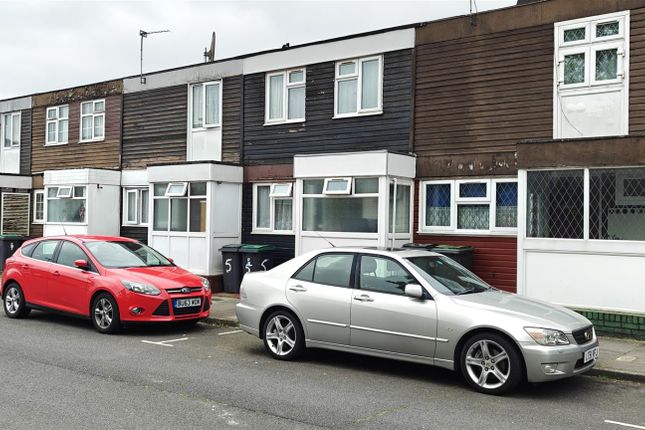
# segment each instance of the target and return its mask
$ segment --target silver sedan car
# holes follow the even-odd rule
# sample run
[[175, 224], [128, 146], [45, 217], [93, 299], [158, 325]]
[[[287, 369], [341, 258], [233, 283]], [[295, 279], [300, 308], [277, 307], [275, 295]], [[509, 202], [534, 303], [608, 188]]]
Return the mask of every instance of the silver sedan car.
[[242, 329], [263, 339], [266, 349], [276, 359], [293, 360], [308, 347], [323, 348], [434, 365], [461, 372], [468, 384], [481, 393], [502, 394], [515, 389], [521, 381], [539, 382], [559, 379], [582, 373], [593, 367], [598, 358], [599, 348], [592, 324], [584, 317], [563, 307], [497, 290], [449, 258], [424, 250], [396, 250], [332, 248], [312, 252], [293, 259], [267, 272], [248, 273], [243, 280], [236, 312]]

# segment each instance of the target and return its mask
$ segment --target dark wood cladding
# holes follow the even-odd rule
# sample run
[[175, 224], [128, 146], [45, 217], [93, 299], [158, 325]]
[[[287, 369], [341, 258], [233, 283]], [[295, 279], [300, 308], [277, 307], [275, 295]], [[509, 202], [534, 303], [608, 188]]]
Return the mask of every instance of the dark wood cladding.
[[44, 225], [41, 223], [35, 224], [37, 223], [31, 223], [30, 228], [30, 237], [36, 238], [38, 237], [42, 237], [43, 235], [43, 229]]
[[222, 114], [222, 162], [240, 163], [241, 137], [241, 93], [243, 82], [243, 76], [238, 76], [223, 79]]
[[24, 236], [29, 236], [30, 218], [30, 198], [28, 190], [20, 193], [6, 192], [2, 192], [2, 234], [14, 234]]
[[187, 150], [187, 125], [188, 91], [186, 84], [139, 92], [124, 94], [122, 162], [123, 168], [144, 168], [150, 163], [185, 161]]
[[[38, 101], [38, 106], [32, 109], [32, 172], [36, 173], [48, 170], [76, 168], [95, 168], [118, 169], [120, 165], [121, 117], [121, 95], [113, 95], [103, 96], [99, 94], [95, 98], [83, 99], [82, 101], [90, 101], [98, 99], [105, 99], [105, 140], [89, 142], [80, 142], [80, 108], [81, 102], [75, 97], [71, 96], [67, 99], [61, 96], [55, 97], [48, 95], [36, 96], [44, 98]], [[51, 106], [57, 106], [65, 103], [69, 105], [68, 143], [63, 145], [45, 146], [46, 130], [46, 107]], [[51, 100], [51, 104], [41, 104], [44, 99]]]
[[276, 258], [273, 264], [279, 264], [293, 258], [295, 254], [295, 235], [252, 234], [252, 223], [253, 185], [249, 183], [244, 183], [243, 188], [242, 221], [242, 243], [257, 244], [266, 244], [275, 246], [278, 250], [276, 253]]
[[629, 87], [629, 133], [645, 133], [645, 8], [630, 11], [630, 78]]
[[419, 177], [485, 175], [507, 175], [516, 173], [515, 153], [516, 144], [520, 139], [533, 138], [547, 139], [552, 136], [553, 70], [553, 23], [540, 26], [424, 44], [417, 47], [414, 148], [417, 155], [417, 173]]
[[120, 226], [120, 236], [129, 238], [137, 240], [147, 245], [148, 237], [148, 227], [131, 226]]
[[31, 157], [32, 135], [32, 113], [31, 109], [21, 110], [21, 123], [20, 154], [20, 166], [19, 170], [21, 175], [27, 175], [31, 174]]
[[407, 152], [409, 148], [412, 89], [412, 50], [401, 50], [384, 54], [383, 110], [383, 114], [339, 119], [332, 119], [334, 112], [334, 61], [306, 66], [306, 122], [300, 123], [264, 126], [265, 106], [265, 74], [261, 73], [244, 76], [244, 137], [243, 156], [245, 165], [262, 164], [282, 164], [293, 163], [293, 154], [320, 153], [384, 149]]

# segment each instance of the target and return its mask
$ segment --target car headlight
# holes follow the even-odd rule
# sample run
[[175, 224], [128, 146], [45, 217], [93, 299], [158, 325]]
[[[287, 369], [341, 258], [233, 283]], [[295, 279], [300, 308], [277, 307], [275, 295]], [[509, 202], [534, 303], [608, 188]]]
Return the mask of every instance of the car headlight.
[[144, 283], [131, 281], [121, 280], [124, 287], [133, 292], [141, 294], [148, 295], [156, 296], [161, 294], [161, 291], [156, 287], [152, 285]]
[[567, 345], [570, 343], [567, 337], [564, 332], [558, 330], [552, 329], [541, 328], [533, 327], [524, 327], [525, 330], [534, 341], [541, 345], [552, 346], [563, 345]]
[[210, 291], [210, 285], [209, 281], [205, 278], [203, 278], [203, 277], [199, 279], [201, 279], [201, 283], [204, 290], [205, 291], [207, 292]]

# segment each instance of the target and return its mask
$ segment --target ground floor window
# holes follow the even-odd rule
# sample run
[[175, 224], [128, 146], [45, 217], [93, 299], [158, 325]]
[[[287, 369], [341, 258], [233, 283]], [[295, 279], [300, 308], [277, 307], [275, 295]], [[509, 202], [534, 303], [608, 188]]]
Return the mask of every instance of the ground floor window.
[[51, 223], [86, 223], [87, 191], [87, 186], [69, 186], [55, 186], [47, 187], [46, 191], [47, 195], [47, 209], [46, 222]]
[[207, 199], [206, 194], [207, 186], [206, 182], [174, 182], [170, 183], [158, 183], [153, 185], [153, 231], [190, 232], [206, 232]]
[[293, 199], [292, 195], [293, 187], [293, 183], [274, 183], [272, 184], [254, 184], [253, 189], [253, 203], [254, 231], [261, 232], [278, 232], [291, 233], [293, 230], [292, 222], [293, 214]]
[[149, 188], [124, 188], [123, 203], [123, 223], [129, 225], [137, 225], [146, 226], [148, 223], [149, 197]]
[[[390, 219], [388, 228], [390, 233], [392, 233], [393, 225], [396, 233], [410, 233], [411, 225], [410, 226], [411, 196], [411, 186], [398, 183], [396, 185], [396, 197], [395, 199], [394, 183], [390, 183], [389, 206]], [[392, 221], [393, 217], [395, 221]]]
[[35, 223], [43, 223], [45, 218], [44, 209], [44, 190], [35, 190], [34, 193], [33, 221]]

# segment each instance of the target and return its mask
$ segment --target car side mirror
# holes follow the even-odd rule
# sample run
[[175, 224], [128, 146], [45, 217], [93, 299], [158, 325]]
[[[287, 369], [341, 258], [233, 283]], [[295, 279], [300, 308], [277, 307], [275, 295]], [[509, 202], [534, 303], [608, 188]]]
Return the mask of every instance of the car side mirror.
[[406, 296], [418, 299], [422, 299], [424, 297], [423, 288], [418, 284], [407, 284], [405, 287], [405, 294]]
[[80, 269], [84, 270], [88, 270], [90, 266], [86, 260], [79, 259], [74, 261], [74, 266]]
[[174, 259], [171, 258], [167, 258], [167, 259], [170, 263], [174, 264]]

